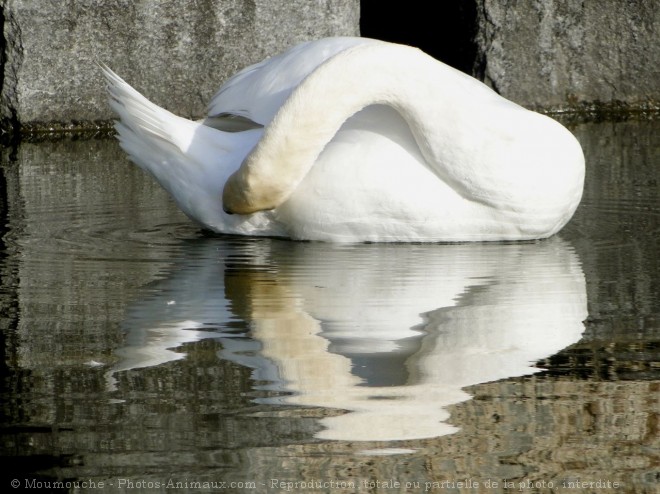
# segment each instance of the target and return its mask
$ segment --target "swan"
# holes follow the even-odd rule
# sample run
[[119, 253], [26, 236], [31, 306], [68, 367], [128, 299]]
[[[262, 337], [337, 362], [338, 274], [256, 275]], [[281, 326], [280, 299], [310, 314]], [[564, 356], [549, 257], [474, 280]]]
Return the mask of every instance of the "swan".
[[210, 101], [207, 118], [197, 121], [182, 118], [150, 102], [107, 67], [103, 66], [111, 106], [120, 118], [115, 125], [121, 146], [135, 163], [147, 171], [166, 189], [186, 215], [206, 229], [220, 233], [337, 242], [431, 242], [525, 240], [549, 237], [559, 231], [570, 219], [581, 200], [584, 180], [584, 157], [579, 143], [565, 127], [548, 117], [526, 109], [502, 97], [486, 85], [412, 47], [366, 38], [338, 37], [309, 41], [240, 71], [228, 80]]

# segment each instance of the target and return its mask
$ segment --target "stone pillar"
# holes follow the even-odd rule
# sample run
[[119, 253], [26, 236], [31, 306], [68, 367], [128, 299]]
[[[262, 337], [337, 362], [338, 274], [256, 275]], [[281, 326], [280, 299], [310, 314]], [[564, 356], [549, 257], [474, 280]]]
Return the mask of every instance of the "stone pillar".
[[477, 75], [503, 95], [527, 107], [560, 109], [660, 109], [660, 3], [656, 0], [477, 0], [477, 36], [478, 54], [476, 68]]
[[301, 0], [101, 0], [0, 0], [1, 14], [0, 23], [3, 27], [0, 115], [5, 132], [19, 126], [24, 130], [55, 126], [56, 121], [68, 128], [78, 122], [105, 120], [113, 117], [107, 104], [103, 80], [97, 62], [105, 63], [155, 102], [180, 115], [190, 117], [202, 116], [207, 102], [225, 79], [239, 69], [305, 40], [328, 36], [359, 35], [359, 0], [328, 0], [320, 3]]

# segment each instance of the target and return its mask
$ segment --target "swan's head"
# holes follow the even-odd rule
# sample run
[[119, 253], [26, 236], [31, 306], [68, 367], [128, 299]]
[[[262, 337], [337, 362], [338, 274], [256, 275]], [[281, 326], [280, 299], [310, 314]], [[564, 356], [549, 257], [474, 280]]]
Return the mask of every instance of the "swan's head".
[[237, 185], [238, 180], [233, 174], [227, 181], [223, 189], [222, 202], [224, 212], [230, 215], [237, 214], [249, 214], [253, 212], [253, 209], [246, 207], [248, 204], [246, 200], [244, 192]]
[[262, 177], [239, 170], [230, 176], [224, 186], [222, 199], [223, 205], [223, 210], [228, 214], [240, 214], [245, 215], [274, 209], [286, 199], [284, 191], [273, 185], [269, 185], [269, 181]]
[[323, 123], [316, 125], [298, 123], [297, 115], [304, 113], [305, 105], [310, 106], [307, 102], [294, 95], [280, 110], [273, 122], [265, 130], [263, 136], [237, 169], [227, 180], [223, 189], [223, 208], [226, 213], [245, 215], [274, 209], [284, 203], [291, 195], [312, 167], [323, 147], [333, 136], [341, 122], [331, 124], [329, 129], [325, 129]]

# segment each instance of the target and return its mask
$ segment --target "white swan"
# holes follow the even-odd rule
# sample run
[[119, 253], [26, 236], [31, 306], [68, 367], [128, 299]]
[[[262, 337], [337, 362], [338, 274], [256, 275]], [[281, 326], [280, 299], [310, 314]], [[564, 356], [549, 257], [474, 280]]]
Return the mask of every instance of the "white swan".
[[548, 117], [527, 110], [503, 98], [483, 84], [411, 47], [362, 38], [328, 38], [299, 45], [280, 55], [244, 69], [226, 82], [209, 104], [209, 117], [198, 123], [179, 117], [151, 103], [110, 70], [104, 67], [112, 106], [121, 118], [117, 125], [121, 145], [138, 165], [152, 173], [187, 215], [211, 231], [247, 235], [283, 236], [298, 239], [337, 241], [472, 241], [532, 239], [552, 236], [569, 221], [581, 198], [584, 179], [584, 158], [579, 144], [568, 130]]

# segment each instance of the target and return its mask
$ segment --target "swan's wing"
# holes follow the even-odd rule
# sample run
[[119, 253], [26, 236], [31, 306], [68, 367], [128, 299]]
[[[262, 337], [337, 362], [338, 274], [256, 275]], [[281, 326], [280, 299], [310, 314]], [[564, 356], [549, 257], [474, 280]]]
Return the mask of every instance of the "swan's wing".
[[284, 102], [305, 77], [326, 60], [342, 51], [359, 44], [374, 43], [378, 41], [365, 38], [338, 37], [322, 39], [301, 44], [283, 53], [246, 68], [230, 78], [220, 89], [212, 99], [208, 108], [208, 115], [212, 117], [225, 114], [237, 115], [262, 125], [268, 124]]

